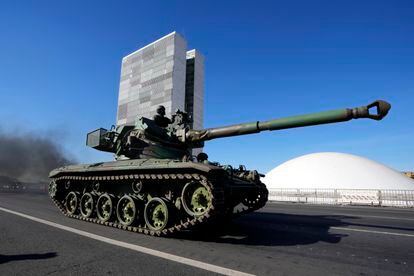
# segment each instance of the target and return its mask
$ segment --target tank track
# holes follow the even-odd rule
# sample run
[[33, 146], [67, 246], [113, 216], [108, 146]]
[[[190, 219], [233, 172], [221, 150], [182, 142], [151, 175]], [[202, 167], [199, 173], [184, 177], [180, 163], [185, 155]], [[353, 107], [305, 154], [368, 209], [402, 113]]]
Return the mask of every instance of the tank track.
[[[50, 196], [54, 203], [64, 216], [76, 219], [129, 231], [154, 236], [170, 236], [180, 231], [190, 230], [200, 225], [214, 223], [214, 220], [228, 215], [228, 209], [225, 204], [225, 191], [223, 185], [213, 184], [206, 176], [196, 173], [190, 174], [134, 174], [114, 175], [84, 176], [64, 175], [52, 179], [49, 186], [49, 195], [52, 185], [63, 187], [62, 181], [90, 181], [89, 185], [96, 181], [136, 180], [149, 180], [164, 181], [168, 180], [189, 181], [193, 180], [198, 181], [202, 181], [206, 184], [211, 195], [212, 203], [209, 209], [202, 215], [198, 217], [188, 217], [179, 221], [173, 225], [159, 231], [148, 229], [146, 225], [142, 226], [126, 226], [116, 221], [103, 221], [98, 218], [87, 218], [79, 214], [70, 214], [65, 207], [65, 198], [60, 200], [50, 194]], [[265, 198], [259, 200], [255, 206], [242, 209], [237, 211], [235, 215], [239, 216], [243, 214], [252, 212], [264, 206], [267, 200], [267, 193]], [[132, 193], [123, 195], [134, 195]]]

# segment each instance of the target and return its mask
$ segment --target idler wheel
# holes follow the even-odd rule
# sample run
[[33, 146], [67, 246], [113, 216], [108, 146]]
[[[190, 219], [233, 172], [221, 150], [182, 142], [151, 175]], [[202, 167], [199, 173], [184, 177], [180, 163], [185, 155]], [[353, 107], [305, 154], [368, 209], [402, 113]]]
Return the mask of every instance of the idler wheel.
[[190, 216], [199, 217], [206, 213], [210, 208], [212, 204], [212, 199], [211, 194], [207, 186], [200, 182], [193, 182], [187, 183], [184, 187], [182, 191], [181, 201], [184, 209]]
[[81, 197], [80, 204], [80, 211], [82, 216], [86, 218], [90, 218], [93, 213], [95, 205], [95, 200], [94, 196], [90, 193], [86, 193]]
[[144, 214], [145, 223], [150, 230], [157, 231], [161, 231], [167, 226], [169, 218], [169, 212], [168, 207], [166, 203], [163, 199], [159, 198], [151, 198], [153, 199], [149, 200], [145, 207]]
[[104, 222], [108, 221], [112, 216], [113, 212], [113, 196], [110, 195], [106, 193], [100, 196], [97, 201], [96, 208], [97, 215], [100, 220]]
[[73, 191], [66, 196], [65, 201], [65, 205], [67, 212], [71, 215], [75, 213], [77, 211], [79, 199], [79, 194]]
[[131, 197], [127, 195], [124, 195], [118, 202], [116, 211], [118, 220], [122, 225], [128, 226], [132, 224], [135, 220], [137, 214], [137, 210], [135, 200]]
[[57, 189], [57, 185], [55, 180], [52, 180], [49, 185], [48, 190], [50, 197], [54, 198], [56, 195]]

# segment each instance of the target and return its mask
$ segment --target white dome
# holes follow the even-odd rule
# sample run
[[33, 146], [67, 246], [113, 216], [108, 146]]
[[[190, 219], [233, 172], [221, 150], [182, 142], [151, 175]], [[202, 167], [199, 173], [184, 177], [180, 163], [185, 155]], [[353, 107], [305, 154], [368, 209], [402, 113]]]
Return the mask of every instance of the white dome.
[[401, 173], [377, 162], [362, 157], [349, 154], [329, 152], [318, 153], [310, 154], [295, 158], [284, 163], [275, 168], [266, 174], [262, 181], [266, 184], [268, 188], [297, 188], [304, 189], [308, 188], [319, 189], [327, 188], [332, 189], [375, 189], [410, 190], [414, 190], [414, 181]]

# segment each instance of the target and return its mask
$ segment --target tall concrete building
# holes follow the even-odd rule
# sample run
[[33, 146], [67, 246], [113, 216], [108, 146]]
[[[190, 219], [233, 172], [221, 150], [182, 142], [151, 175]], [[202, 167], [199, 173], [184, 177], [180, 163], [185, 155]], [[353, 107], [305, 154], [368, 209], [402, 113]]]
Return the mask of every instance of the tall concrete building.
[[186, 59], [186, 67], [185, 108], [186, 111], [193, 116], [193, 128], [198, 129], [203, 128], [204, 87], [204, 57], [196, 50], [194, 49], [187, 52]]
[[185, 110], [192, 116], [195, 128], [203, 128], [203, 122], [204, 72], [204, 59], [200, 53], [195, 50], [187, 51], [187, 44], [185, 39], [175, 31], [126, 56], [122, 60], [122, 64], [118, 103], [117, 121], [117, 125], [129, 124], [133, 124], [137, 116], [142, 116], [150, 118], [154, 116], [159, 105], [164, 105], [166, 109], [166, 116], [170, 117], [176, 109]]

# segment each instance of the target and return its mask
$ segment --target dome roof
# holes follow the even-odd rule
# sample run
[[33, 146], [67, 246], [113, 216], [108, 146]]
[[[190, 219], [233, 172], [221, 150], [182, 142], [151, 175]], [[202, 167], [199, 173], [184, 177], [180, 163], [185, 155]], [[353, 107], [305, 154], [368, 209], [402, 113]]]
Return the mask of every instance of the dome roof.
[[275, 168], [266, 174], [262, 181], [266, 184], [268, 188], [320, 188], [343, 189], [377, 189], [408, 190], [414, 190], [414, 181], [395, 170], [372, 160], [358, 156], [349, 154], [330, 152], [316, 153], [310, 154], [295, 158], [284, 163]]

